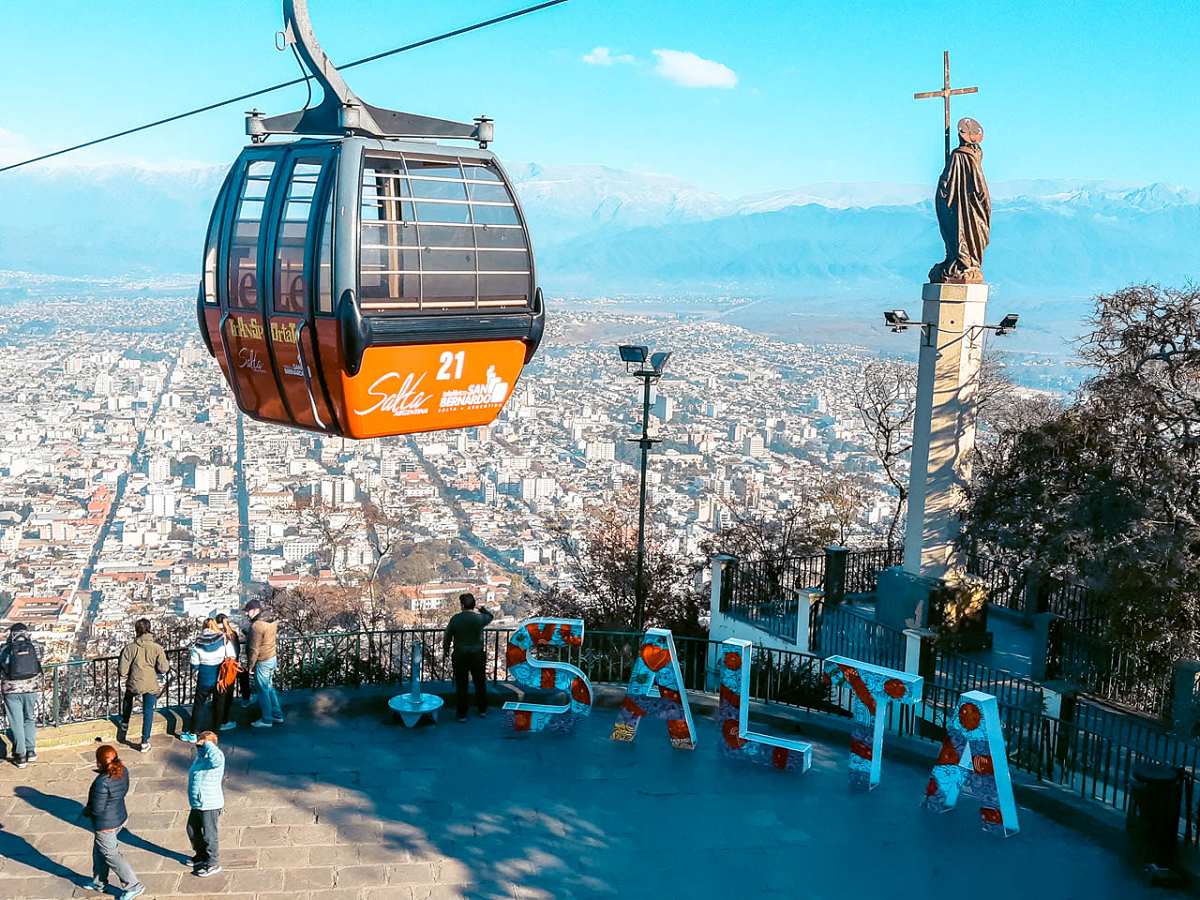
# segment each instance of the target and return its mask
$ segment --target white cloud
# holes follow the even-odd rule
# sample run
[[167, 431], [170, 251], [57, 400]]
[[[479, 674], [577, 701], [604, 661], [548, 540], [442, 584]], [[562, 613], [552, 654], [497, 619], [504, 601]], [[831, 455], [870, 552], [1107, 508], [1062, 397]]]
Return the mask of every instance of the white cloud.
[[625, 54], [613, 56], [608, 47], [598, 46], [590, 52], [582, 57], [583, 62], [593, 65], [606, 66], [612, 66], [616, 64], [633, 64], [635, 61], [634, 56]]
[[738, 77], [732, 69], [720, 63], [702, 58], [691, 52], [661, 49], [652, 51], [658, 59], [656, 69], [657, 73], [666, 79], [686, 88], [716, 88], [733, 89], [738, 82]]

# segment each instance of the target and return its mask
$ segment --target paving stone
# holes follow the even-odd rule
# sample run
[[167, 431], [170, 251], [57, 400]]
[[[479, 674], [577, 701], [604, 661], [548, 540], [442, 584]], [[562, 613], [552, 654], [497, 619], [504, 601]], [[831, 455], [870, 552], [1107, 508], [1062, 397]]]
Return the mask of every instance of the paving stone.
[[317, 815], [312, 808], [289, 807], [279, 807], [269, 810], [269, 824], [278, 825], [299, 825], [316, 824]]
[[241, 828], [238, 843], [238, 847], [257, 847], [280, 846], [288, 844], [286, 828], [277, 826], [258, 826]]
[[264, 847], [256, 851], [259, 857], [259, 864], [264, 868], [277, 868], [300, 867], [308, 866], [313, 847], [271, 846], [273, 847]]
[[340, 867], [335, 870], [335, 885], [340, 888], [355, 888], [367, 886], [387, 884], [388, 865], [376, 864], [378, 865], [357, 865]]
[[408, 864], [390, 865], [386, 866], [387, 876], [387, 883], [391, 885], [400, 885], [427, 884], [436, 882], [433, 865], [425, 863], [406, 863]]
[[340, 839], [336, 826], [311, 824], [311, 825], [273, 826], [286, 830], [286, 843], [294, 846], [303, 845], [328, 845]]
[[328, 889], [334, 887], [334, 869], [330, 867], [311, 867], [290, 868], [285, 871], [285, 890], [292, 891], [300, 890], [307, 891]]

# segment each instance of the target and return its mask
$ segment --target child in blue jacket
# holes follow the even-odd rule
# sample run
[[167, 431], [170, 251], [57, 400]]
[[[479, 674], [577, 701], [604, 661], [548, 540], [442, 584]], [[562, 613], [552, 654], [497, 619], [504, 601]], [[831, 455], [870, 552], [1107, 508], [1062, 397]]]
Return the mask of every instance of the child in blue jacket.
[[194, 850], [193, 863], [195, 876], [205, 877], [220, 873], [218, 822], [224, 803], [222, 782], [225, 768], [225, 756], [219, 748], [217, 735], [209, 730], [197, 735], [195, 759], [191, 765], [188, 778], [188, 797], [190, 810], [187, 822], [187, 834]]

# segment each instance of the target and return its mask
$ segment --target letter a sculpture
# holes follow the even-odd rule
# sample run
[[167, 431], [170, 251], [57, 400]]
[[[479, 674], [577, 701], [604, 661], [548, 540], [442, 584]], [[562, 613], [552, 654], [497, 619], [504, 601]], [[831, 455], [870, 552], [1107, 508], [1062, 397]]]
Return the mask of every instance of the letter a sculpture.
[[1001, 727], [996, 696], [977, 691], [962, 693], [956, 712], [946, 722], [947, 733], [927, 787], [923, 808], [940, 813], [954, 809], [961, 790], [969, 790], [979, 800], [983, 831], [1006, 837], [1018, 833], [1017, 810], [1007, 760], [1006, 747]]

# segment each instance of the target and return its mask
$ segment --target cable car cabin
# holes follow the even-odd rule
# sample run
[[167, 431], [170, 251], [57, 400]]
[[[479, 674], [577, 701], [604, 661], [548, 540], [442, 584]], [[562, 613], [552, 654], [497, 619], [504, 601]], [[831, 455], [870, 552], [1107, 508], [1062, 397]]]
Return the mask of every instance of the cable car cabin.
[[208, 348], [217, 358], [241, 410], [255, 418], [296, 428], [362, 438], [489, 424], [496, 418], [541, 340], [544, 314], [527, 228], [511, 184], [491, 151], [364, 136], [246, 146], [218, 195], [208, 233], [197, 315]]

